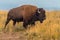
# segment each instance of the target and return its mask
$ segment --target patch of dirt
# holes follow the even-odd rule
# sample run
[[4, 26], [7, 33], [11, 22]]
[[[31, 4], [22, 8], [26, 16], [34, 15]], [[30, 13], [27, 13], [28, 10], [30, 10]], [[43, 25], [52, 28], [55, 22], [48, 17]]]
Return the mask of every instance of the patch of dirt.
[[0, 40], [27, 40], [27, 36], [24, 34], [26, 33], [20, 32], [8, 33], [9, 32], [6, 33], [0, 32]]

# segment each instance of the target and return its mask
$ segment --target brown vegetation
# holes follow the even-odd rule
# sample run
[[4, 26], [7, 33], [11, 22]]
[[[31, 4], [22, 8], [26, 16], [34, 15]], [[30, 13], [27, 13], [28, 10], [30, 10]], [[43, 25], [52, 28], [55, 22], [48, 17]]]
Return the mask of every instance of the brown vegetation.
[[[40, 21], [36, 22], [36, 25], [34, 26], [30, 26], [32, 27], [28, 26], [31, 27], [26, 30], [22, 27], [22, 23], [17, 24], [19, 23], [16, 24], [16, 28], [13, 34], [14, 35], [10, 34], [10, 33], [13, 29], [14, 28], [12, 24], [12, 21], [8, 24], [6, 30], [7, 28], [7, 32], [9, 31], [9, 33], [5, 33], [2, 32], [2, 30], [4, 26], [6, 19], [8, 11], [0, 11], [0, 32], [1, 32], [3, 33], [0, 33], [0, 40], [56, 40], [60, 40], [60, 11], [56, 11], [58, 10], [54, 11], [46, 11], [46, 19], [42, 24], [38, 22]], [[10, 37], [10, 38], [6, 38], [9, 37]], [[8, 34], [8, 35], [7, 36], [7, 34]], [[5, 36], [5, 39], [4, 38]], [[11, 38], [11, 37], [12, 37], [13, 38]], [[15, 39], [15, 37], [16, 37], [16, 38]]]

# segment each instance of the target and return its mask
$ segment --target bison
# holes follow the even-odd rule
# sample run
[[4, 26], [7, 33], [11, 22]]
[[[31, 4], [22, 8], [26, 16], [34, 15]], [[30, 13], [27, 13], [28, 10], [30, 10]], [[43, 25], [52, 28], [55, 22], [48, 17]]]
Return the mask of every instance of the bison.
[[39, 21], [38, 20], [42, 23], [45, 18], [45, 10], [43, 8], [39, 8], [35, 6], [31, 5], [22, 5], [22, 6], [15, 8], [11, 9], [8, 13], [7, 16], [7, 18], [4, 29], [5, 29], [7, 24], [8, 24], [10, 20], [13, 20], [13, 25], [15, 25], [17, 21], [18, 22], [23, 22], [24, 29], [25, 28], [27, 28], [27, 25], [30, 24], [35, 24], [35, 21]]

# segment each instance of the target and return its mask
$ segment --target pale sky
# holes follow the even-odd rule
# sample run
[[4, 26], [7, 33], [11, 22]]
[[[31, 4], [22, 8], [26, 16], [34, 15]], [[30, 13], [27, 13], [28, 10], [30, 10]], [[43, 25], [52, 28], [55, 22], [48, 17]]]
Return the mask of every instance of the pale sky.
[[25, 4], [29, 4], [38, 6], [39, 8], [43, 8], [49, 10], [53, 10], [51, 9], [56, 10], [60, 10], [60, 0], [0, 0], [0, 10], [11, 10], [9, 9], [14, 8]]

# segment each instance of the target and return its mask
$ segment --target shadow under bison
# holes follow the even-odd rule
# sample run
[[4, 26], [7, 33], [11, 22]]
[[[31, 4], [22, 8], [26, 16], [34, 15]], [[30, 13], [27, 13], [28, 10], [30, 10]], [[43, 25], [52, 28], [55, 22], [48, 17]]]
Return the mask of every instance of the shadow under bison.
[[35, 25], [35, 21], [40, 21], [42, 24], [43, 22], [46, 18], [45, 11], [43, 8], [39, 8], [35, 6], [31, 5], [25, 5], [15, 8], [12, 9], [8, 12], [7, 17], [7, 18], [4, 29], [5, 29], [7, 24], [8, 24], [10, 20], [13, 20], [13, 25], [15, 25], [17, 21], [18, 22], [23, 22], [23, 27], [26, 28], [27, 28], [27, 25], [32, 24], [30, 25]]

